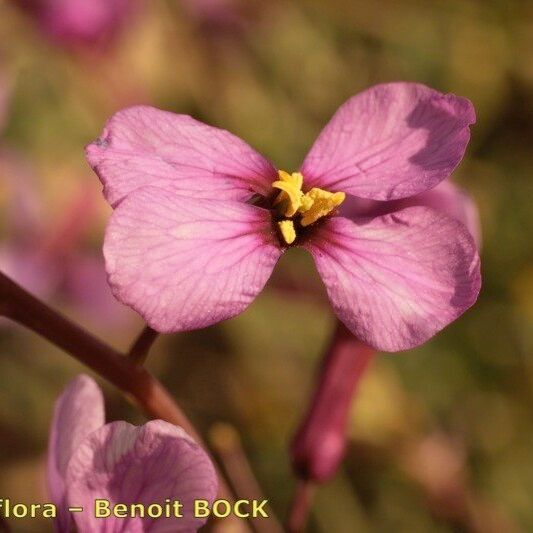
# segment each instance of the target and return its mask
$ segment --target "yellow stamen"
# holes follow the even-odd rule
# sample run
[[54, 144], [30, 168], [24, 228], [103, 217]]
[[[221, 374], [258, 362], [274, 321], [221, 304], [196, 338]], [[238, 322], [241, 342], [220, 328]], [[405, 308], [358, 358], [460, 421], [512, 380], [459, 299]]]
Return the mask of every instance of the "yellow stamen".
[[303, 196], [301, 200], [301, 205], [298, 211], [302, 214], [305, 213], [311, 209], [314, 203], [314, 199], [308, 193]]
[[280, 210], [284, 216], [291, 217], [297, 212], [301, 205], [301, 200], [303, 196], [302, 188], [303, 180], [301, 173], [294, 173], [290, 174], [281, 170], [277, 172], [280, 179], [272, 183], [273, 187], [282, 190], [280, 192], [274, 201], [274, 205], [280, 204]]
[[301, 225], [305, 227], [313, 223], [319, 219], [327, 215], [341, 204], [345, 199], [345, 192], [339, 192], [333, 193], [317, 188], [312, 188], [309, 192], [304, 195], [299, 212], [303, 215], [301, 221]]
[[294, 226], [293, 220], [283, 220], [278, 222], [278, 225], [283, 238], [287, 244], [291, 244], [295, 241], [296, 237], [296, 232]]
[[303, 177], [301, 173], [288, 173], [282, 170], [278, 171], [279, 180], [273, 181], [272, 187], [281, 190], [272, 203], [277, 207], [278, 213], [286, 218], [278, 222], [278, 227], [285, 242], [291, 245], [297, 238], [295, 222], [297, 214], [301, 226], [305, 227], [328, 215], [345, 200], [345, 192], [337, 192], [333, 193], [319, 188], [313, 188], [305, 194], [302, 190], [303, 182]]

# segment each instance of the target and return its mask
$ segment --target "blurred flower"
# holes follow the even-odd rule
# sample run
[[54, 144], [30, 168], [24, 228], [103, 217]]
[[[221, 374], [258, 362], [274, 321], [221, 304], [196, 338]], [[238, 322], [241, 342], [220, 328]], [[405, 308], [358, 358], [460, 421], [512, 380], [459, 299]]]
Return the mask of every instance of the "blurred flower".
[[[193, 500], [198, 499], [214, 500], [217, 490], [217, 478], [209, 456], [180, 428], [160, 420], [151, 421], [139, 428], [122, 421], [105, 424], [104, 403], [101, 390], [89, 376], [81, 375], [72, 381], [56, 403], [50, 436], [47, 473], [49, 490], [53, 501], [58, 507], [57, 530], [63, 532], [71, 531], [73, 519], [81, 532], [117, 531], [169, 531], [169, 526], [181, 531], [196, 531], [206, 521], [193, 516]], [[95, 499], [107, 499], [112, 504], [165, 504], [165, 500], [177, 500], [183, 504], [182, 518], [96, 518], [93, 512]], [[67, 507], [83, 507], [84, 512], [70, 513]]]
[[81, 244], [94, 212], [94, 193], [84, 188], [72, 197], [70, 205], [55, 224], [49, 223], [36, 189], [34, 170], [20, 155], [9, 149], [0, 148], [0, 175], [8, 189], [9, 200], [6, 216], [8, 235], [0, 244], [0, 270], [40, 298], [55, 298], [83, 313], [96, 324], [108, 326], [120, 326], [128, 321], [126, 309], [113, 298], [107, 283], [103, 259], [100, 255], [84, 248]]
[[23, 9], [34, 18], [42, 32], [57, 42], [67, 46], [71, 45], [102, 46], [108, 45], [126, 23], [138, 4], [137, 0], [15, 0]]
[[56, 276], [53, 270], [48, 267], [47, 261], [43, 260], [40, 250], [36, 243], [40, 241], [42, 229], [41, 224], [44, 218], [42, 211], [42, 206], [38, 199], [34, 180], [35, 176], [32, 167], [17, 152], [4, 146], [0, 146], [0, 177], [5, 188], [9, 199], [4, 214], [7, 232], [7, 236], [0, 243], [0, 269], [34, 293], [42, 295], [48, 293], [47, 288], [54, 285]]
[[4, 73], [0, 72], [0, 131], [4, 129], [7, 118], [7, 114], [9, 105], [9, 100], [11, 89], [11, 85], [9, 80]]
[[182, 0], [182, 5], [184, 9], [191, 17], [195, 19], [202, 28], [206, 30], [219, 32], [228, 31], [234, 32], [243, 30], [246, 25], [243, 9], [248, 5], [240, 0]]
[[[109, 291], [103, 261], [99, 254], [93, 254], [86, 250], [80, 251], [80, 242], [92, 218], [95, 198], [92, 188], [85, 187], [72, 197], [71, 204], [55, 225], [49, 222], [50, 217], [45, 211], [42, 199], [38, 192], [37, 183], [39, 179], [32, 165], [20, 153], [4, 144], [0, 144], [0, 184], [5, 187], [9, 200], [4, 211], [7, 237], [0, 242], [0, 270], [22, 285], [34, 294], [42, 298], [57, 297], [83, 311], [102, 324], [115, 326], [125, 321], [124, 307], [118, 304]], [[10, 83], [5, 76], [0, 75], [0, 133], [7, 116]], [[0, 319], [0, 324], [10, 323]]]
[[183, 331], [207, 326], [241, 313], [263, 288], [281, 254], [291, 246], [302, 246], [312, 254], [338, 318], [363, 342], [383, 351], [396, 351], [420, 345], [456, 318], [475, 302], [480, 288], [479, 257], [472, 237], [460, 222], [427, 207], [411, 206], [381, 216], [348, 218], [337, 215], [346, 195], [381, 201], [401, 200], [428, 191], [448, 176], [461, 160], [469, 140], [469, 125], [476, 121], [470, 101], [413, 83], [391, 83], [374, 87], [346, 101], [321, 133], [297, 174], [278, 171], [246, 143], [226, 131], [213, 128], [188, 117], [141, 106], [124, 110], [111, 117], [101, 137], [87, 148], [88, 160], [104, 184], [104, 194], [115, 210], [107, 229], [104, 248], [109, 281], [116, 297], [139, 312], [153, 329], [163, 332]]
[[463, 443], [439, 430], [434, 430], [420, 439], [414, 439], [395, 449], [402, 470], [419, 485], [433, 514], [440, 518], [456, 524], [458, 528], [467, 531], [473, 531], [517, 533], [523, 530], [499, 508], [498, 503], [485, 501], [484, 497], [472, 490], [467, 473], [467, 454]]

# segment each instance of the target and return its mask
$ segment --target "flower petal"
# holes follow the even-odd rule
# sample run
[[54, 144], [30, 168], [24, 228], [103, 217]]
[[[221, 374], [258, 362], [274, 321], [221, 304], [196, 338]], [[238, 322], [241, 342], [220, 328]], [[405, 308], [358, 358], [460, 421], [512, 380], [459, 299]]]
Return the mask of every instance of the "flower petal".
[[277, 177], [276, 171], [268, 161], [243, 141], [227, 131], [206, 125], [186, 115], [179, 115], [147, 106], [136, 106], [119, 111], [108, 121], [100, 138], [86, 148], [87, 159], [103, 183], [105, 197], [113, 207], [123, 198], [137, 188], [150, 185], [160, 187], [192, 197], [237, 200], [247, 200], [256, 193], [267, 195], [271, 190], [271, 184]]
[[452, 183], [451, 181], [446, 180], [432, 189], [424, 192], [418, 195], [398, 201], [397, 210], [407, 207], [419, 205], [429, 207], [446, 214], [464, 224], [474, 239], [479, 250], [481, 243], [481, 229], [478, 210], [476, 205], [466, 191]]
[[467, 192], [454, 184], [449, 180], [445, 180], [432, 189], [411, 197], [399, 200], [387, 201], [378, 201], [348, 196], [338, 211], [340, 215], [347, 218], [374, 217], [394, 212], [410, 206], [426, 206], [446, 214], [464, 224], [474, 238], [479, 249], [481, 245], [481, 229], [477, 207]]
[[379, 217], [354, 221], [339, 217], [333, 217], [321, 226], [305, 246], [312, 254], [336, 313], [340, 320], [362, 341], [382, 351], [397, 351], [411, 348], [424, 342], [459, 316], [475, 302], [480, 288], [480, 270], [479, 259], [473, 239], [461, 223], [427, 207], [410, 207], [400, 211]]
[[47, 465], [47, 480], [49, 493], [52, 500], [58, 507], [57, 527], [62, 531], [70, 531], [71, 517], [65, 506], [65, 480], [67, 468], [72, 455], [86, 436], [104, 425], [105, 421], [104, 402], [102, 392], [94, 380], [86, 375], [80, 375], [71, 382], [56, 402], [49, 440], [49, 445]]
[[305, 159], [301, 169], [307, 188], [320, 187], [333, 192], [340, 191], [364, 198], [388, 200], [411, 196], [431, 188], [450, 175], [462, 158], [470, 137], [469, 125], [475, 123], [475, 112], [469, 100], [450, 94], [446, 95], [420, 84], [400, 82], [378, 85], [355, 96], [342, 105], [321, 133]]
[[[146, 531], [153, 533], [185, 531], [196, 531], [206, 520], [193, 517], [193, 500], [204, 499], [211, 503], [216, 496], [218, 483], [214, 468], [207, 454], [180, 428], [161, 420], [155, 420], [139, 428], [122, 421], [108, 424], [89, 436], [76, 451], [72, 458], [67, 472], [68, 502], [69, 506], [82, 506], [85, 512], [75, 514], [75, 521], [80, 531], [103, 532], [129, 532], [134, 533]], [[95, 518], [95, 499], [106, 499], [112, 504], [165, 504], [166, 499], [179, 501], [183, 505], [181, 518], [143, 518], [139, 516], [128, 518]]]
[[151, 327], [160, 332], [184, 331], [204, 327], [232, 317], [243, 311], [263, 288], [282, 252], [273, 229], [269, 212], [248, 204], [201, 199], [191, 199], [148, 186], [131, 194], [115, 209], [106, 232], [104, 251], [109, 282], [116, 297], [142, 315]]

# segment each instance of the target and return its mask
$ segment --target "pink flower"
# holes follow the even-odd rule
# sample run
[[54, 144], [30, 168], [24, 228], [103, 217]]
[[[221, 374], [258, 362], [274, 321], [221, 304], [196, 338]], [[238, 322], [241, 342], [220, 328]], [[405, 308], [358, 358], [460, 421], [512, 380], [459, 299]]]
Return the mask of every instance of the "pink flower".
[[106, 198], [115, 209], [107, 229], [104, 247], [109, 282], [116, 297], [139, 312], [151, 327], [161, 332], [183, 331], [207, 326], [241, 313], [264, 287], [280, 255], [290, 247], [301, 246], [312, 254], [337, 316], [361, 341], [383, 351], [396, 351], [418, 346], [455, 319], [475, 302], [480, 288], [480, 265], [475, 243], [465, 226], [455, 219], [425, 206], [404, 207], [379, 215], [361, 216], [357, 211], [344, 216], [339, 208], [346, 197], [394, 203], [429, 191], [450, 175], [463, 157], [470, 136], [469, 125], [475, 122], [475, 113], [469, 100], [411, 83], [389, 83], [371, 88], [345, 102], [321, 133], [296, 174], [276, 170], [271, 163], [231, 133], [202, 124], [192, 118], [142, 106], [121, 110], [109, 120], [101, 137], [87, 148], [88, 160], [102, 181]]
[[57, 42], [68, 45], [105, 45], [113, 38], [136, 7], [137, 0], [17, 0], [21, 7], [34, 17], [43, 32]]
[[[217, 479], [212, 463], [205, 452], [182, 429], [160, 420], [152, 421], [138, 428], [122, 421], [105, 424], [103, 396], [97, 384], [88, 376], [82, 375], [73, 380], [57, 401], [50, 436], [47, 474], [50, 496], [58, 508], [56, 530], [63, 532], [72, 531], [73, 519], [79, 531], [104, 532], [146, 531], [149, 524], [149, 531], [196, 531], [206, 520], [194, 518], [192, 513], [193, 499], [214, 500], [217, 490]], [[165, 504], [166, 499], [177, 500], [183, 504], [182, 518], [96, 518], [94, 513], [95, 499], [107, 499], [113, 504]], [[83, 507], [84, 512], [69, 512], [67, 507]]]
[[[291, 460], [293, 468], [300, 478], [322, 483], [335, 474], [344, 455], [346, 444], [346, 432], [350, 407], [357, 389], [369, 363], [375, 354], [373, 349], [363, 344], [341, 324], [338, 324], [323, 359], [311, 403], [297, 430], [291, 445]], [[388, 202], [379, 202], [370, 200], [354, 199], [347, 205], [343, 204], [341, 212], [344, 216], [378, 216], [411, 205], [425, 205], [441, 211], [462, 222], [480, 246], [480, 229], [476, 206], [466, 194], [446, 179], [431, 190], [407, 199]]]

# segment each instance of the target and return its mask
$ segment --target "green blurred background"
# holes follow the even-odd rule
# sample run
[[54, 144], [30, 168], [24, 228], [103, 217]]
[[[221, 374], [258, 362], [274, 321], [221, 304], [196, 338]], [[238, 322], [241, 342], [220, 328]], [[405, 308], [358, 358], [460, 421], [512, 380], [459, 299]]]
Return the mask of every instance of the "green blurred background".
[[[419, 350], [376, 358], [363, 380], [352, 409], [347, 458], [335, 479], [319, 491], [311, 517], [309, 531], [340, 532], [372, 532], [533, 531], [533, 457], [532, 376], [533, 272], [531, 238], [533, 111], [533, 2], [498, 0], [467, 1], [364, 0], [226, 2], [233, 15], [227, 20], [215, 20], [177, 1], [151, 0], [130, 20], [115, 43], [105, 51], [67, 49], [49, 40], [16, 7], [0, 0], [0, 77], [11, 89], [5, 129], [0, 135], [0, 251], [12, 258], [11, 268], [21, 282], [119, 349], [126, 349], [143, 325], [134, 313], [111, 300], [105, 283], [100, 249], [109, 209], [100, 194], [100, 184], [85, 162], [83, 147], [98, 135], [105, 120], [120, 107], [141, 102], [192, 116], [241, 136], [283, 169], [296, 169], [319, 130], [344, 99], [375, 83], [398, 80], [416, 81], [472, 99], [479, 116], [466, 157], [453, 177], [471, 194], [479, 206], [483, 230], [483, 290], [476, 306]], [[334, 323], [310, 259], [304, 253], [290, 252], [278, 265], [276, 278], [243, 315], [207, 330], [159, 338], [147, 363], [206, 435], [213, 424], [223, 420], [237, 428], [257, 477], [279, 516], [285, 515], [294, 483], [286, 449], [312, 387], [314, 372]], [[2, 321], [0, 331], [0, 497], [21, 501], [46, 501], [43, 477], [48, 427], [54, 400], [71, 377], [84, 370], [77, 362], [28, 331]], [[109, 419], [144, 420], [116, 391], [104, 384]], [[16, 520], [12, 531], [45, 531], [49, 523]], [[297, 284], [314, 291], [281, 291], [280, 285]]]

